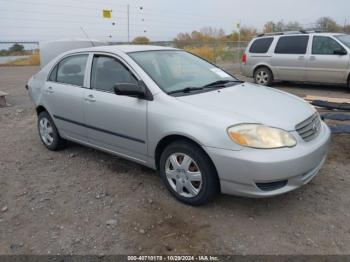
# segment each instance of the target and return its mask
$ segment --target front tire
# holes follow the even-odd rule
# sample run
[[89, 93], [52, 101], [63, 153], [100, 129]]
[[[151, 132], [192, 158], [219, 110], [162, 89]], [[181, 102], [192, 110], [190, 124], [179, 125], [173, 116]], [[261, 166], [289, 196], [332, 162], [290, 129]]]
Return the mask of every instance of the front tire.
[[254, 73], [254, 79], [255, 83], [261, 85], [265, 86], [269, 86], [272, 84], [273, 80], [273, 75], [270, 69], [266, 67], [259, 67]]
[[49, 114], [45, 111], [42, 111], [38, 116], [38, 129], [40, 138], [42, 142], [45, 146], [48, 149], [52, 151], [56, 151], [62, 148], [64, 143], [62, 138], [60, 137], [56, 127], [52, 119]]
[[206, 204], [216, 196], [219, 191], [219, 182], [215, 168], [210, 159], [201, 148], [194, 144], [184, 140], [180, 140], [172, 143], [166, 147], [161, 156], [159, 165], [161, 177], [167, 188], [173, 196], [183, 203], [195, 206]]

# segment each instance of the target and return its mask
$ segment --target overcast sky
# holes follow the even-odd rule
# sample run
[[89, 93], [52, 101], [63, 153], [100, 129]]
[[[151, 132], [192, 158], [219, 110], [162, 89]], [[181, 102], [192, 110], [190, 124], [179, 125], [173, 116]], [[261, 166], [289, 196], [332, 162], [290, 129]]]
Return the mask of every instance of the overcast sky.
[[[127, 41], [127, 4], [130, 4], [130, 38], [140, 35], [146, 36], [153, 40], [171, 40], [180, 32], [189, 32], [208, 26], [223, 28], [227, 34], [236, 29], [237, 22], [241, 20], [242, 25], [253, 26], [261, 30], [265, 22], [271, 20], [278, 21], [282, 19], [286, 22], [291, 21], [297, 21], [309, 28], [320, 16], [329, 16], [335, 19], [338, 23], [343, 24], [346, 20], [350, 25], [350, 0], [252, 0], [198, 0], [194, 1], [186, 0], [135, 0], [131, 1], [119, 0], [62, 0], [58, 1], [50, 0], [0, 0], [0, 41], [8, 40], [12, 41], [29, 40], [33, 41], [44, 40], [51, 40], [59, 38], [70, 38], [85, 37], [80, 27], [86, 31], [90, 38], [115, 41]], [[102, 19], [102, 9], [112, 9], [112, 19]]]

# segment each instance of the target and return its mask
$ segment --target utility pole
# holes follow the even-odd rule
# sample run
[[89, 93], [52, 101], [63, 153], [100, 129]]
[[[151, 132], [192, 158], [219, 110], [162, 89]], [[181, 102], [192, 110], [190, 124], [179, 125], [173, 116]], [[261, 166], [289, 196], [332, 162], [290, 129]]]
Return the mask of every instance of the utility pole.
[[237, 50], [238, 48], [237, 52], [238, 62], [240, 61], [241, 45], [241, 21], [240, 19], [237, 25], [238, 31], [238, 37]]
[[347, 19], [345, 17], [343, 30], [345, 31], [346, 26], [347, 22]]
[[130, 6], [128, 3], [127, 8], [127, 33], [128, 43], [130, 43]]

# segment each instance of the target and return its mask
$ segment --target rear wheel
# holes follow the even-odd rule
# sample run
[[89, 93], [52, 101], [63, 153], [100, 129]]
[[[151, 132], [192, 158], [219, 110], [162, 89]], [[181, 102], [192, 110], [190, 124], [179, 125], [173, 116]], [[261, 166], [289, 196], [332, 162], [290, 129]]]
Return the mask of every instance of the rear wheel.
[[38, 129], [40, 137], [40, 138], [43, 143], [49, 150], [54, 151], [59, 150], [63, 145], [63, 140], [59, 135], [56, 127], [52, 119], [49, 114], [45, 111], [42, 111], [38, 116]]
[[273, 80], [273, 75], [270, 69], [266, 67], [261, 67], [257, 69], [254, 74], [254, 79], [255, 83], [259, 84], [260, 85], [268, 86], [272, 84]]
[[347, 89], [347, 91], [350, 92], [350, 75], [348, 78]]
[[172, 195], [182, 202], [187, 204], [196, 206], [204, 204], [210, 201], [219, 191], [219, 183], [215, 168], [207, 155], [198, 146], [187, 141], [181, 140], [173, 143], [166, 147], [161, 156], [159, 165], [161, 178]]

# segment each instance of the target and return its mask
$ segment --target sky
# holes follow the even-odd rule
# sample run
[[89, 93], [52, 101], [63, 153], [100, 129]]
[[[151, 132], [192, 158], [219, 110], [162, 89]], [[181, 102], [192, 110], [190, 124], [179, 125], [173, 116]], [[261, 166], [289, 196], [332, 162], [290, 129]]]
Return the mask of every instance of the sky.
[[[227, 34], [237, 29], [237, 24], [240, 20], [242, 26], [252, 26], [262, 30], [264, 23], [268, 21], [298, 21], [306, 27], [312, 27], [313, 23], [320, 17], [327, 16], [334, 18], [339, 24], [350, 23], [350, 0], [295, 0], [291, 1], [281, 0], [197, 0], [193, 1], [187, 0], [64, 0], [56, 1], [48, 0], [0, 0], [0, 41], [38, 41], [68, 38], [85, 38], [82, 28], [91, 39], [114, 41], [119, 42], [128, 40], [127, 27], [127, 5], [130, 4], [130, 40], [137, 36], [146, 36], [153, 41], [166, 41], [171, 40], [180, 32], [190, 32], [208, 26], [224, 29]], [[102, 17], [102, 9], [112, 10], [112, 19], [107, 19]]]

